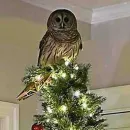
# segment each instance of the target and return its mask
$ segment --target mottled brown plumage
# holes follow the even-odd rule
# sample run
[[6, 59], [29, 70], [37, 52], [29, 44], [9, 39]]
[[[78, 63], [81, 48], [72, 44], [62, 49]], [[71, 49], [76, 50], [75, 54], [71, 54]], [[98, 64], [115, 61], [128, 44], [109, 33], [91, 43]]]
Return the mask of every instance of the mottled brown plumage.
[[80, 35], [78, 31], [77, 30], [77, 22], [75, 17], [73, 13], [67, 10], [63, 9], [59, 10], [57, 10], [52, 13], [49, 18], [47, 24], [48, 29], [46, 33], [42, 39], [39, 46], [40, 51], [39, 54], [38, 62], [38, 66], [42, 66], [50, 64], [54, 64], [58, 62], [62, 59], [67, 60], [65, 59], [69, 59], [71, 61], [75, 60], [78, 54], [80, 49], [82, 49], [82, 44]]

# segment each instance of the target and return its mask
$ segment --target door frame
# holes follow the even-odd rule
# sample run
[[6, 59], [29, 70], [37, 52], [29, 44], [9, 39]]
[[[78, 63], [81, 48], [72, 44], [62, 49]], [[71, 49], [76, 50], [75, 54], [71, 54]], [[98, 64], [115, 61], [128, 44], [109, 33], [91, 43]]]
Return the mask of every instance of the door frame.
[[17, 104], [6, 102], [0, 101], [0, 130], [19, 130], [19, 104]]

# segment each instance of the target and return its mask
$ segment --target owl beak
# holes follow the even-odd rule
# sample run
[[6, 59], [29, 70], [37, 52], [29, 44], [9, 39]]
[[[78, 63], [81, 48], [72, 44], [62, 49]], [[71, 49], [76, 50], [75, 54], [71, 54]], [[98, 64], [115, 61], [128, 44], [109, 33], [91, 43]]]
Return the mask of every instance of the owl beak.
[[64, 29], [65, 27], [65, 25], [62, 21], [61, 26], [61, 28]]

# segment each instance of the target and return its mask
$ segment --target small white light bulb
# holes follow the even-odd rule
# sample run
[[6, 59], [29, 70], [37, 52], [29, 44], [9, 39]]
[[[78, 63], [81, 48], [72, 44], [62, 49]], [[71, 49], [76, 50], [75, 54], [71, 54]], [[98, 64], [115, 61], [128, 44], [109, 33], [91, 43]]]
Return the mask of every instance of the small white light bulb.
[[66, 62], [65, 60], [65, 65], [68, 66], [70, 62], [67, 60]]
[[94, 115], [91, 113], [88, 115], [91, 117]]
[[71, 130], [73, 130], [72, 126], [70, 129]]
[[81, 102], [87, 102], [87, 100], [85, 96], [84, 97], [83, 96], [81, 100], [83, 101]]
[[51, 113], [52, 113], [52, 109], [49, 107], [47, 107], [48, 112]]
[[75, 90], [74, 96], [79, 97], [80, 95], [80, 91], [78, 89], [76, 92]]
[[74, 74], [71, 74], [70, 77], [73, 78], [74, 78]]
[[87, 104], [85, 103], [82, 104], [82, 105], [84, 109], [87, 108]]
[[74, 68], [76, 70], [78, 70], [79, 68], [76, 64]]
[[64, 104], [63, 106], [62, 104], [61, 109], [63, 112], [66, 112], [67, 108]]
[[34, 78], [38, 81], [40, 81], [42, 79], [42, 75], [38, 75]]
[[53, 73], [51, 77], [54, 79], [57, 79], [57, 76], [54, 74]]
[[50, 119], [47, 119], [47, 122], [50, 122]]
[[62, 77], [65, 78], [66, 77], [66, 73], [62, 73]]

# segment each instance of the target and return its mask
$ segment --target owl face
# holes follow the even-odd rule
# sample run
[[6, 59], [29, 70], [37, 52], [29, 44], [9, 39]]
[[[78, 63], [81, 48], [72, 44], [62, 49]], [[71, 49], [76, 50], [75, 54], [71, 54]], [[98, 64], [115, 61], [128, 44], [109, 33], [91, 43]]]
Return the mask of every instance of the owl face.
[[68, 10], [62, 9], [58, 9], [60, 10], [57, 10], [53, 12], [52, 13], [49, 18], [47, 24], [49, 30], [60, 31], [61, 31], [76, 30], [77, 28], [77, 22], [75, 17], [73, 13]]

